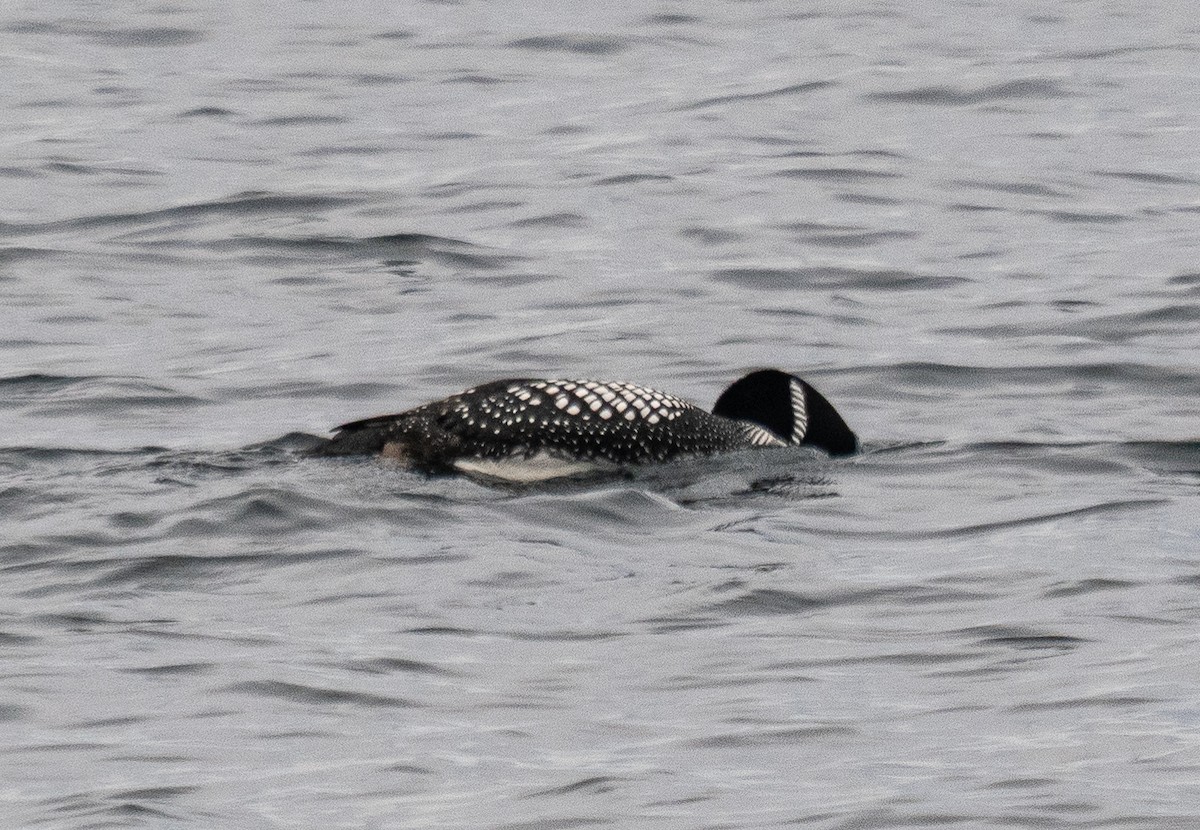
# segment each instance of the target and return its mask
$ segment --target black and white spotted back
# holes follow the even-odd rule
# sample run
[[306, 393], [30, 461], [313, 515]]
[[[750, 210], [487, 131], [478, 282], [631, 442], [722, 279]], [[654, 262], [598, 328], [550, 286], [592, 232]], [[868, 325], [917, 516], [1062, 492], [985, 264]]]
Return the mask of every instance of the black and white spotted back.
[[775, 370], [763, 370], [744, 377], [724, 392], [711, 413], [688, 401], [653, 389], [623, 382], [556, 379], [514, 379], [491, 382], [405, 412], [343, 424], [317, 455], [379, 453], [426, 471], [461, 470], [508, 478], [496, 465], [537, 459], [554, 472], [536, 477], [552, 477], [588, 468], [588, 464], [617, 465], [664, 461], [687, 455], [705, 455], [738, 449], [813, 443], [814, 417], [827, 407], [855, 448], [857, 440], [824, 399], [802, 380]]

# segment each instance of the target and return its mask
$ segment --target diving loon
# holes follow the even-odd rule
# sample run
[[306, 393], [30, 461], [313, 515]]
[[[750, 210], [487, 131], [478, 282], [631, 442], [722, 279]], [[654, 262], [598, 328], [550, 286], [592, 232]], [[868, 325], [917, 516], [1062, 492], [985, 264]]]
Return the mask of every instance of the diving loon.
[[683, 399], [631, 383], [582, 380], [520, 379], [497, 380], [400, 413], [355, 421], [336, 426], [334, 435], [310, 452], [319, 456], [377, 454], [426, 473], [458, 473], [526, 483], [590, 471], [756, 447], [815, 446], [835, 456], [856, 453], [859, 440], [832, 405], [805, 380], [776, 369], [762, 369], [743, 376], [720, 394], [711, 413]]

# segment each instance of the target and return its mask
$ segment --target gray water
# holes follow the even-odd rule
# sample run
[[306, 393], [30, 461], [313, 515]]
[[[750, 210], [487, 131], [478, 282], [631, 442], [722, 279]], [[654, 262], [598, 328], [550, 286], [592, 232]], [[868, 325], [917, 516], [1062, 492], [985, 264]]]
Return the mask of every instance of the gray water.
[[[833, 3], [743, 2], [562, 4], [357, 2], [108, 4], [7, 2], [0, 13], [0, 183], [0, 827], [432, 828], [1200, 828], [1200, 81], [1200, 28], [1188, 3]], [[635, 381], [710, 404], [726, 383], [756, 365], [798, 371], [832, 399], [866, 443], [849, 461], [789, 449], [686, 462], [610, 480], [511, 490], [405, 473], [374, 461], [303, 460], [298, 451], [336, 423], [415, 405], [497, 377], [563, 375]]]

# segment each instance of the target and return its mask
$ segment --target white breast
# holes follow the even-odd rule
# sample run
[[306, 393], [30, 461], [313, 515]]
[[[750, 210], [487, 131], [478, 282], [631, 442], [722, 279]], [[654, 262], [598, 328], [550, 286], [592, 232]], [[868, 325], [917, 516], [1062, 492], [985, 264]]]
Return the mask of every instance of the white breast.
[[462, 473], [489, 479], [519, 483], [530, 483], [603, 470], [615, 469], [616, 465], [601, 461], [561, 458], [545, 452], [540, 452], [530, 457], [517, 457], [490, 459], [463, 457], [454, 461], [453, 466]]

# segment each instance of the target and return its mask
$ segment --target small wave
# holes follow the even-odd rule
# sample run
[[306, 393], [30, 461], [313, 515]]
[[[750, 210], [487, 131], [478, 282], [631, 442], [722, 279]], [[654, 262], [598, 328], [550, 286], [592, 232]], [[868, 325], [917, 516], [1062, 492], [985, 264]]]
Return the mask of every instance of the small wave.
[[903, 177], [898, 173], [867, 168], [841, 167], [832, 168], [824, 167], [822, 168], [792, 168], [776, 171], [773, 175], [785, 178], [852, 184], [870, 181], [897, 179]]
[[859, 734], [858, 730], [848, 726], [838, 725], [815, 725], [807, 726], [731, 733], [712, 735], [690, 741], [691, 746], [703, 748], [736, 748], [766, 746], [791, 745], [827, 738], [850, 737]]
[[970, 281], [960, 277], [922, 275], [900, 270], [872, 270], [830, 266], [816, 266], [796, 268], [744, 267], [719, 269], [710, 273], [716, 280], [752, 290], [773, 290], [790, 291], [803, 288], [818, 288], [823, 290], [929, 290], [942, 288]]
[[381, 657], [348, 661], [343, 666], [352, 671], [374, 674], [390, 674], [394, 673], [421, 674], [448, 676], [456, 676], [458, 673], [427, 662], [401, 658], [385, 658]]
[[14, 22], [4, 27], [8, 31], [24, 34], [47, 35], [63, 35], [83, 37], [105, 46], [126, 47], [167, 47], [189, 45], [201, 42], [206, 38], [206, 34], [199, 30], [179, 27], [136, 27], [124, 28], [107, 25], [97, 21], [67, 20], [54, 22], [28, 20]]
[[910, 361], [874, 367], [846, 367], [839, 370], [839, 376], [869, 376], [873, 385], [885, 387], [895, 392], [908, 388], [919, 389], [961, 389], [965, 386], [1007, 388], [1014, 386], [1030, 392], [1049, 386], [1059, 386], [1067, 382], [1110, 383], [1157, 392], [1168, 390], [1175, 394], [1195, 396], [1200, 393], [1200, 372], [1143, 364], [1118, 362], [1006, 366], [982, 366]]
[[1129, 180], [1141, 183], [1156, 185], [1170, 185], [1193, 186], [1200, 182], [1194, 178], [1171, 174], [1143, 171], [1124, 171], [1098, 170], [1094, 174], [1101, 176]]
[[1022, 79], [992, 85], [975, 90], [968, 90], [947, 86], [929, 86], [908, 90], [868, 93], [866, 99], [888, 102], [944, 106], [963, 106], [1007, 100], [1037, 100], [1070, 97], [1071, 93], [1066, 92], [1056, 81], [1048, 79]]
[[262, 126], [285, 127], [304, 126], [302, 127], [341, 124], [345, 123], [349, 120], [343, 116], [324, 114], [297, 114], [299, 115], [277, 116], [259, 119], [250, 123]]
[[222, 199], [192, 203], [154, 210], [114, 214], [98, 214], [38, 223], [0, 223], [0, 231], [37, 234], [74, 230], [83, 230], [105, 228], [133, 228], [149, 225], [216, 216], [237, 217], [254, 217], [277, 214], [292, 214], [305, 211], [321, 210], [352, 203], [352, 199], [337, 196], [282, 194], [255, 191], [239, 193]]
[[416, 702], [400, 697], [342, 690], [280, 681], [263, 680], [233, 683], [219, 688], [218, 691], [231, 693], [244, 694], [310, 705], [336, 705], [347, 704], [356, 706], [394, 708], [412, 708], [418, 706]]
[[907, 604], [918, 603], [959, 602], [963, 600], [979, 600], [993, 598], [993, 593], [970, 592], [938, 586], [917, 584], [913, 585], [877, 586], [858, 588], [838, 588], [807, 593], [778, 589], [751, 589], [731, 598], [703, 607], [700, 612], [739, 616], [783, 615], [804, 614], [830, 607], [885, 601]]
[[96, 413], [141, 408], [172, 408], [205, 405], [211, 402], [205, 399], [181, 393], [173, 389], [135, 377], [103, 376], [73, 376], [34, 373], [0, 378], [0, 408], [32, 407], [31, 412], [40, 415], [75, 414], [82, 412]]
[[1084, 708], [1115, 708], [1122, 709], [1143, 707], [1150, 704], [1159, 704], [1164, 701], [1160, 698], [1132, 695], [1115, 695], [1082, 696], [1014, 705], [1008, 709], [1013, 712], [1027, 712], [1068, 710]]
[[583, 227], [589, 224], [587, 218], [579, 214], [565, 212], [559, 213], [542, 215], [513, 221], [508, 225], [512, 227], [559, 228], [576, 228]]
[[1043, 596], [1050, 598], [1069, 597], [1124, 589], [1138, 586], [1142, 583], [1125, 580], [1100, 578], [1090, 578], [1074, 581], [1056, 583], [1043, 592]]
[[677, 111], [695, 110], [745, 102], [766, 100], [785, 96], [805, 94], [837, 86], [836, 82], [830, 81], [813, 81], [760, 91], [725, 95], [708, 98], [677, 108]]
[[1027, 627], [994, 625], [961, 629], [952, 633], [972, 639], [976, 645], [987, 646], [1001, 646], [1023, 650], [1039, 650], [1048, 649], [1062, 651], [1074, 649], [1094, 641], [1089, 639], [1070, 635], [1041, 631]]
[[598, 179], [594, 184], [602, 186], [637, 184], [649, 182], [664, 182], [671, 181], [675, 178], [669, 175], [645, 173], [627, 173]]
[[1106, 211], [1056, 210], [1039, 210], [1030, 212], [1042, 215], [1059, 222], [1071, 224], [1092, 224], [1105, 225], [1129, 221], [1135, 217], [1124, 214]]
[[949, 183], [957, 187], [981, 189], [996, 192], [1019, 195], [1052, 198], [1069, 198], [1072, 194], [1062, 189], [1049, 186], [1043, 183], [1026, 181], [1014, 182], [997, 181], [989, 179], [956, 179]]
[[597, 56], [616, 54], [627, 50], [635, 43], [634, 39], [627, 37], [596, 35], [562, 35], [533, 36], [519, 39], [510, 42], [508, 47], [527, 50], [568, 52], [576, 54]]
[[540, 790], [525, 794], [522, 798], [535, 798], [554, 797], [576, 793], [601, 794], [614, 791], [618, 785], [622, 783], [623, 779], [606, 776], [592, 776], [564, 785], [547, 789]]

